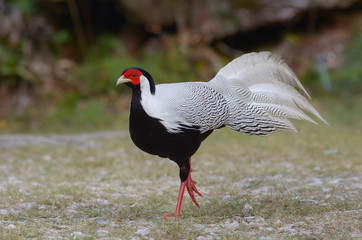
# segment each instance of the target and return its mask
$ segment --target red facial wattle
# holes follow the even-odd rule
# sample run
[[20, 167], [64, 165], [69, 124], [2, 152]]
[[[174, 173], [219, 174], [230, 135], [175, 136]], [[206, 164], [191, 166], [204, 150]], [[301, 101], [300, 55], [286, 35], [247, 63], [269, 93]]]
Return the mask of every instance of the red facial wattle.
[[132, 69], [128, 70], [124, 73], [123, 74], [124, 77], [131, 80], [131, 83], [134, 85], [138, 85], [140, 82], [140, 77], [142, 74], [141, 72], [135, 69]]

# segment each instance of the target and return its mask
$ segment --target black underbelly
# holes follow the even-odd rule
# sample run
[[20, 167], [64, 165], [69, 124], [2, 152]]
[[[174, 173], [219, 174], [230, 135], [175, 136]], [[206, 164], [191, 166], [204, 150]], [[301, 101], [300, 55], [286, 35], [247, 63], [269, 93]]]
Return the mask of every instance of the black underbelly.
[[193, 129], [185, 128], [177, 133], [170, 133], [160, 121], [145, 114], [139, 115], [130, 113], [130, 117], [129, 128], [131, 137], [136, 146], [142, 150], [150, 154], [171, 159], [175, 161], [179, 159], [188, 159], [195, 153], [204, 139], [212, 133], [212, 130], [202, 133], [196, 127]]
[[172, 133], [168, 132], [164, 126], [159, 122], [156, 123], [143, 125], [142, 126], [138, 125], [138, 126], [133, 123], [130, 123], [130, 134], [133, 141], [137, 147], [146, 152], [153, 155], [157, 155], [161, 157], [169, 158], [173, 160], [182, 159], [187, 159], [193, 155], [199, 148], [201, 143], [212, 131], [209, 131], [201, 134], [199, 130], [189, 129], [183, 129], [177, 133]]

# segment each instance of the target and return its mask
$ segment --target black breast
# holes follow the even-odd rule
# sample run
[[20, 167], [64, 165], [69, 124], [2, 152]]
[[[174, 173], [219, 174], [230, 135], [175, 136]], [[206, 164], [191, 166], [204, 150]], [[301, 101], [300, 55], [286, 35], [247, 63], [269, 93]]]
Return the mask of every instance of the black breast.
[[140, 102], [140, 96], [137, 96], [137, 92], [133, 93], [130, 113], [129, 124], [130, 135], [135, 145], [145, 152], [162, 157], [170, 158], [179, 164], [184, 161], [189, 159], [197, 150], [204, 139], [212, 133], [212, 130], [202, 134], [196, 127], [193, 129], [185, 128], [177, 133], [170, 133], [160, 121], [159, 119], [151, 117], [145, 112]]

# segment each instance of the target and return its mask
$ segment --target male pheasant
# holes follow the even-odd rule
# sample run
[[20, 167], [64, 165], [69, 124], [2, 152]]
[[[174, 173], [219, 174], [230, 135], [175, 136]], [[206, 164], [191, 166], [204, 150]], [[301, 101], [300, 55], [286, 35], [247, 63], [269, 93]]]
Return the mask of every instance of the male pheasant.
[[292, 71], [284, 61], [268, 52], [246, 54], [233, 60], [220, 70], [210, 82], [187, 82], [155, 85], [151, 76], [147, 71], [136, 67], [125, 69], [118, 80], [117, 85], [124, 83], [133, 89], [130, 111], [129, 122], [130, 135], [135, 145], [145, 152], [175, 161], [179, 165], [181, 184], [175, 213], [163, 217], [180, 217], [180, 213], [185, 187], [193, 201], [198, 207], [198, 204], [194, 196], [194, 192], [201, 196], [191, 177], [191, 157], [198, 149], [201, 143], [215, 130], [226, 126], [236, 131], [252, 135], [265, 136], [272, 132], [279, 130], [286, 130], [297, 131], [288, 118], [306, 120], [316, 124], [304, 111], [311, 113], [325, 123], [327, 123], [307, 100], [296, 88], [309, 97], [307, 92]]

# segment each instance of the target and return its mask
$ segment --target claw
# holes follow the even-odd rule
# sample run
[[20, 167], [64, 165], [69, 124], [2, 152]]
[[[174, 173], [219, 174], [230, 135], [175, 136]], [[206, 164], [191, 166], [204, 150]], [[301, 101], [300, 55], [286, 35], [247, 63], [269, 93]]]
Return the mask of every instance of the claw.
[[171, 217], [179, 218], [180, 216], [181, 215], [170, 214], [168, 215], [164, 215], [163, 218], [164, 219]]
[[196, 200], [192, 191], [192, 189], [188, 188], [187, 189], [187, 190], [191, 198], [197, 207], [198, 206], [199, 206], [198, 202]]
[[194, 196], [194, 193], [192, 192], [196, 192], [199, 196], [203, 196], [202, 195], [197, 189], [195, 185], [196, 185], [196, 182], [192, 180], [191, 176], [191, 172], [189, 175], [189, 176], [186, 181], [186, 187], [189, 194], [191, 198], [195, 204], [196, 206], [200, 206], [199, 205]]
[[193, 186], [193, 190], [200, 196], [202, 196], [202, 194], [197, 190], [196, 186]]

